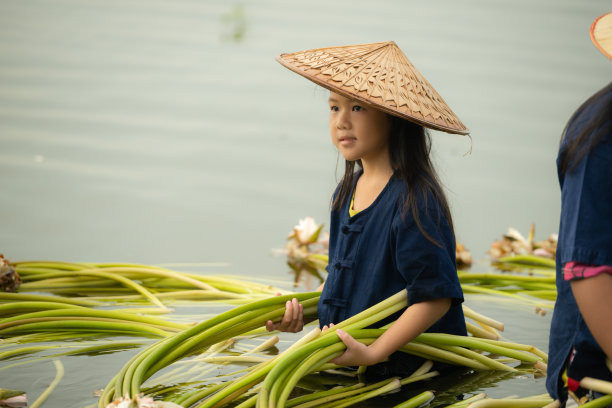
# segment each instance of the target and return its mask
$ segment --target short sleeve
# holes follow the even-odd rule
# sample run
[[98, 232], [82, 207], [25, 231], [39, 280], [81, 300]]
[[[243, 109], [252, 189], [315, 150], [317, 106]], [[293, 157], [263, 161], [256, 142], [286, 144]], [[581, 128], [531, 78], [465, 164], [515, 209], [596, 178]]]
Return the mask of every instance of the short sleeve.
[[406, 287], [408, 295], [408, 305], [425, 301], [443, 298], [451, 298], [453, 304], [462, 303], [463, 295], [457, 274], [455, 259], [455, 248], [453, 234], [447, 221], [443, 216], [439, 217], [436, 210], [429, 209], [428, 211], [422, 210], [420, 214], [421, 227], [440, 245], [437, 245], [426, 238], [417, 226], [410, 212], [403, 216], [398, 215], [394, 221], [395, 251], [395, 261], [399, 272], [407, 282]]
[[562, 264], [571, 261], [600, 265], [612, 265], [612, 212], [609, 207], [612, 202], [612, 141], [608, 140], [601, 143], [591, 150], [575, 170], [566, 174], [562, 187], [562, 215], [560, 236], [564, 237], [560, 251]]

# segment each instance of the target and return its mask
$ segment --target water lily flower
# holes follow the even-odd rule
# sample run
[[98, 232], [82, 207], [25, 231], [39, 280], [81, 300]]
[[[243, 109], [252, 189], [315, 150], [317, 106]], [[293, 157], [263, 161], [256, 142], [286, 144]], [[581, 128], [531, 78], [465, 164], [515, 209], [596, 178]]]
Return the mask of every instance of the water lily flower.
[[1, 253], [0, 255], [0, 291], [12, 292], [16, 292], [18, 288], [22, 282], [20, 277], [15, 268], [11, 266], [9, 260], [5, 258]]
[[501, 240], [495, 241], [490, 245], [489, 254], [495, 259], [510, 255], [529, 254], [550, 258], [554, 258], [556, 253], [557, 241], [557, 234], [551, 234], [547, 240], [534, 242], [535, 228], [535, 224], [531, 224], [529, 235], [527, 239], [518, 231], [511, 226]]
[[293, 231], [288, 238], [295, 238], [300, 244], [305, 245], [311, 244], [316, 242], [323, 225], [318, 225], [312, 217], [306, 217], [299, 220], [298, 225], [295, 226]]
[[123, 397], [112, 402], [105, 407], [108, 408], [183, 408], [183, 407], [172, 402], [158, 401], [153, 400], [151, 397], [137, 396], [133, 399], [126, 395]]
[[471, 266], [472, 262], [472, 258], [471, 254], [467, 248], [461, 243], [457, 242], [456, 245], [456, 263], [457, 267], [467, 267]]
[[0, 400], [0, 406], [5, 406], [13, 408], [24, 407], [28, 406], [27, 405], [27, 397], [25, 394], [21, 394], [23, 395], [20, 395]]

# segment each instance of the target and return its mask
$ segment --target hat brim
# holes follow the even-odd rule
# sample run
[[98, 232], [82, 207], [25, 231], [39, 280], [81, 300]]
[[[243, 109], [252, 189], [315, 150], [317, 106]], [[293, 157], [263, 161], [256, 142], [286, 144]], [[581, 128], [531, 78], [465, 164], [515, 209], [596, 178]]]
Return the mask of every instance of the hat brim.
[[590, 37], [593, 43], [603, 55], [612, 60], [612, 12], [609, 12], [600, 16], [594, 20], [590, 28]]
[[[374, 107], [384, 112], [407, 120], [425, 127], [453, 134], [466, 135], [470, 132], [452, 111], [441, 97], [408, 60], [394, 42], [316, 49], [277, 55], [276, 60], [285, 67], [324, 88], [344, 96]], [[388, 60], [380, 61], [376, 59], [384, 53], [380, 51], [390, 51], [385, 56]], [[359, 85], [353, 80], [360, 76]], [[371, 69], [365, 74], [366, 68]]]

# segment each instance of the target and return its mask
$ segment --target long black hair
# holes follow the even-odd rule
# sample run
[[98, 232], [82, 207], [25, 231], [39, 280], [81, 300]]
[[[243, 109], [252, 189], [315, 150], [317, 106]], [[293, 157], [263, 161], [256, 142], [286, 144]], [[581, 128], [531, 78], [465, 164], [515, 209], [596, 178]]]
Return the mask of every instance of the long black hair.
[[[562, 134], [561, 141], [561, 149], [559, 157], [559, 167], [561, 175], [565, 175], [566, 172], [572, 172], [576, 167], [593, 148], [604, 140], [605, 136], [612, 134], [612, 82], [587, 99], [570, 118]], [[599, 109], [595, 112], [591, 119], [581, 129], [577, 135], [569, 129], [570, 124], [591, 107], [600, 104]]]
[[[421, 197], [427, 209], [427, 199], [429, 195], [433, 196], [439, 208], [438, 215], [442, 214], [447, 220], [454, 237], [454, 230], [449, 205], [436, 172], [430, 158], [431, 144], [431, 137], [424, 127], [401, 118], [390, 115], [391, 125], [389, 145], [390, 160], [394, 175], [405, 182], [409, 186], [403, 208], [404, 214], [410, 211], [418, 228], [427, 239], [439, 247], [443, 246], [427, 233], [422, 226], [417, 205]], [[345, 173], [340, 183], [338, 191], [332, 203], [332, 209], [339, 210], [350, 197], [355, 179], [356, 166], [362, 167], [361, 161], [347, 161], [345, 163]]]

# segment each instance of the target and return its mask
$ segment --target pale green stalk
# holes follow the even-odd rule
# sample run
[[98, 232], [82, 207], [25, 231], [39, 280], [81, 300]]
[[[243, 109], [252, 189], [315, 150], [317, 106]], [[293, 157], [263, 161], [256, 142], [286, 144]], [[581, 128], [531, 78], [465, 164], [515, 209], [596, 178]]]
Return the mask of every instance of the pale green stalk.
[[431, 391], [425, 391], [417, 395], [402, 403], [396, 405], [392, 408], [416, 408], [430, 403], [434, 398], [434, 393]]
[[32, 294], [16, 293], [0, 292], [0, 302], [33, 301], [52, 302], [56, 302], [75, 305], [84, 306], [101, 306], [102, 303], [92, 300], [68, 298], [55, 296], [45, 295], [36, 295]]
[[437, 345], [442, 349], [453, 352], [457, 354], [462, 355], [468, 358], [471, 358], [484, 364], [493, 369], [496, 369], [504, 371], [516, 372], [517, 370], [514, 368], [497, 361], [496, 360], [479, 353], [463, 347], [457, 346], [441, 345]]
[[437, 371], [431, 371], [426, 373], [417, 375], [412, 375], [401, 380], [400, 379], [401, 386], [405, 385], [434, 377], [439, 375], [440, 373]]
[[82, 308], [64, 308], [66, 309], [49, 310], [24, 314], [0, 320], [0, 330], [6, 327], [10, 327], [28, 321], [41, 318], [48, 318], [50, 319], [62, 317], [71, 317], [100, 318], [111, 319], [119, 321], [129, 321], [175, 331], [188, 329], [189, 325], [172, 322], [152, 317], [147, 317], [129, 313], [111, 310], [101, 310]]
[[480, 362], [458, 355], [455, 353], [425, 344], [420, 343], [413, 341], [401, 347], [400, 350], [412, 354], [420, 356], [426, 356], [429, 358], [439, 361], [467, 367], [477, 370], [488, 370], [492, 368]]
[[436, 345], [453, 345], [478, 349], [492, 353], [514, 358], [521, 361], [533, 363], [542, 360], [541, 358], [533, 355], [498, 345], [479, 339], [471, 337], [461, 336], [439, 333], [435, 334], [431, 333], [423, 333], [414, 340], [424, 343]]
[[88, 270], [77, 270], [70, 273], [78, 275], [92, 276], [101, 277], [116, 281], [140, 293], [148, 299], [153, 303], [161, 308], [166, 308], [151, 292], [141, 285], [135, 282], [120, 275], [93, 269]]
[[606, 395], [601, 397], [600, 397], [584, 404], [579, 406], [581, 407], [579, 408], [601, 408], [608, 407], [611, 403], [612, 405], [612, 395]]
[[353, 405], [366, 400], [398, 389], [401, 387], [400, 382], [396, 377], [390, 383], [384, 386], [369, 392], [359, 394], [355, 396], [346, 399], [339, 403], [335, 402], [330, 403], [322, 405], [321, 408], [342, 408]]
[[106, 272], [110, 272], [120, 274], [127, 274], [134, 273], [148, 276], [152, 276], [175, 279], [179, 281], [184, 282], [196, 287], [206, 290], [213, 291], [217, 291], [218, 289], [200, 280], [192, 278], [186, 274], [182, 274], [168, 269], [136, 267], [105, 267], [100, 269], [102, 269]]
[[[341, 387], [337, 387], [324, 391], [315, 392], [297, 397], [287, 401], [286, 406], [288, 408], [290, 408], [316, 400], [319, 401], [324, 398], [334, 396], [346, 392], [352, 391], [358, 389], [362, 388], [366, 385], [363, 383], [359, 383], [351, 386]], [[302, 406], [300, 408], [306, 408], [308, 407]], [[325, 400], [326, 403], [329, 400]], [[318, 405], [318, 403], [314, 405]]]
[[[284, 408], [286, 402], [292, 390], [297, 384], [299, 380], [310, 372], [314, 370], [314, 367], [320, 366], [337, 356], [341, 355], [346, 348], [346, 346], [340, 340], [340, 342], [325, 348], [321, 348], [310, 355], [297, 366], [297, 368], [288, 372], [289, 378], [285, 381], [280, 380], [276, 382], [275, 386], [282, 384], [280, 395], [276, 401], [278, 408]], [[270, 391], [271, 397], [275, 397], [276, 393], [274, 389]]]
[[[242, 390], [246, 390], [258, 383], [267, 375], [274, 365], [282, 356], [291, 354], [303, 345], [308, 343], [319, 336], [321, 332], [319, 328], [316, 327], [294, 343], [282, 353], [273, 359], [254, 368], [247, 374], [227, 385], [224, 389], [207, 399], [197, 406], [197, 408], [208, 408], [221, 406], [224, 403], [233, 400]], [[260, 392], [260, 397], [267, 392], [262, 389]]]
[[317, 406], [322, 406], [338, 400], [345, 400], [356, 395], [367, 393], [372, 390], [375, 390], [388, 385], [395, 379], [389, 378], [376, 383], [365, 386], [361, 383], [359, 387], [354, 386], [344, 387], [333, 393], [324, 392], [328, 394], [315, 399], [311, 397], [308, 401], [298, 404], [292, 403], [293, 399], [287, 402], [287, 408], [295, 407], [296, 408], [311, 408]]
[[460, 282], [470, 281], [501, 282], [505, 284], [509, 282], [518, 283], [546, 283], [555, 284], [555, 276], [533, 276], [527, 275], [490, 273], [459, 272], [458, 275]]
[[21, 313], [35, 311], [57, 309], [66, 309], [85, 308], [81, 306], [71, 304], [55, 302], [30, 301], [28, 302], [13, 302], [4, 304], [0, 304], [0, 316], [4, 317]]
[[126, 323], [96, 319], [79, 320], [77, 319], [70, 319], [68, 320], [56, 320], [48, 322], [42, 322], [26, 324], [6, 329], [0, 330], [0, 334], [4, 335], [8, 334], [28, 332], [55, 331], [74, 331], [93, 332], [136, 334], [146, 334], [161, 337], [167, 337], [169, 333], [159, 329], [149, 326], [136, 326], [132, 323]]
[[612, 382], [602, 380], [590, 377], [584, 377], [580, 382], [580, 386], [584, 388], [599, 392], [603, 394], [612, 394]]
[[499, 258], [494, 262], [499, 263], [513, 263], [523, 265], [530, 265], [543, 266], [551, 268], [555, 268], [556, 266], [555, 260], [534, 255], [526, 254], [517, 255], [519, 254]]
[[[258, 313], [257, 309], [267, 308], [268, 311], [271, 305], [279, 310], [276, 312], [280, 317], [284, 312], [284, 302], [292, 297], [296, 297], [305, 303], [309, 299], [316, 303], [317, 299], [312, 296], [319, 296], [319, 293], [299, 294], [281, 297], [272, 297], [250, 304], [238, 307], [209, 319], [172, 337], [169, 342], [164, 342], [161, 347], [154, 348], [133, 371], [133, 378], [120, 381], [127, 381], [131, 384], [130, 389], [133, 394], [137, 394], [141, 383], [156, 371], [191, 352], [198, 347], [202, 348], [218, 342], [234, 334], [239, 330], [247, 330], [256, 327], [255, 322], [250, 323], [254, 326], [249, 327], [242, 325], [232, 328], [237, 323], [245, 319], [244, 314], [248, 318]], [[266, 323], [260, 321], [259, 325]]]
[[552, 290], [538, 290], [520, 291], [517, 293], [522, 293], [527, 294], [531, 296], [540, 298], [542, 299], [554, 301], [557, 297], [557, 293], [556, 289]]
[[75, 271], [85, 269], [91, 266], [78, 263], [61, 262], [53, 261], [21, 261], [17, 262], [13, 262], [10, 264], [19, 269], [24, 268], [40, 268], [54, 270], [70, 270]]
[[194, 392], [185, 394], [174, 401], [180, 405], [185, 407], [189, 407], [204, 398], [212, 394], [227, 385], [223, 383], [219, 383], [209, 387], [202, 390], [198, 390]]
[[236, 356], [224, 356], [206, 357], [201, 359], [202, 362], [213, 364], [256, 364], [264, 362], [270, 360], [270, 357], [264, 357], [248, 355], [240, 355]]
[[517, 343], [498, 340], [478, 339], [479, 342], [483, 342], [488, 343], [502, 347], [510, 349], [526, 351], [539, 357], [545, 362], [549, 361], [548, 360], [548, 355], [534, 346]]
[[475, 337], [479, 338], [483, 338], [495, 340], [499, 339], [499, 337], [496, 333], [492, 332], [489, 331], [483, 328], [466, 321], [465, 323], [467, 332]]
[[37, 408], [41, 406], [55, 388], [64, 375], [64, 369], [63, 365], [60, 360], [52, 360], [56, 368], [56, 376], [49, 386], [30, 406], [30, 408]]
[[486, 398], [486, 394], [484, 393], [480, 393], [471, 397], [458, 402], [450, 405], [446, 406], [446, 408], [462, 408], [476, 401]]
[[468, 408], [539, 408], [552, 402], [551, 397], [541, 397], [537, 398], [522, 398], [518, 399], [512, 398], [497, 399], [487, 398], [479, 400], [468, 405]]
[[250, 397], [246, 400], [239, 404], [234, 407], [235, 408], [251, 408], [255, 406], [258, 396], [258, 394], [256, 394]]
[[508, 297], [519, 300], [545, 308], [552, 308], [554, 305], [546, 303], [538, 302], [534, 300], [527, 297], [505, 292], [504, 291], [487, 288], [481, 287], [477, 285], [463, 284], [461, 286], [464, 292], [484, 293], [487, 294], [503, 296]]
[[496, 329], [504, 332], [504, 325], [503, 323], [483, 315], [477, 312], [470, 308], [466, 305], [462, 305], [464, 316], [470, 318], [475, 321]]

